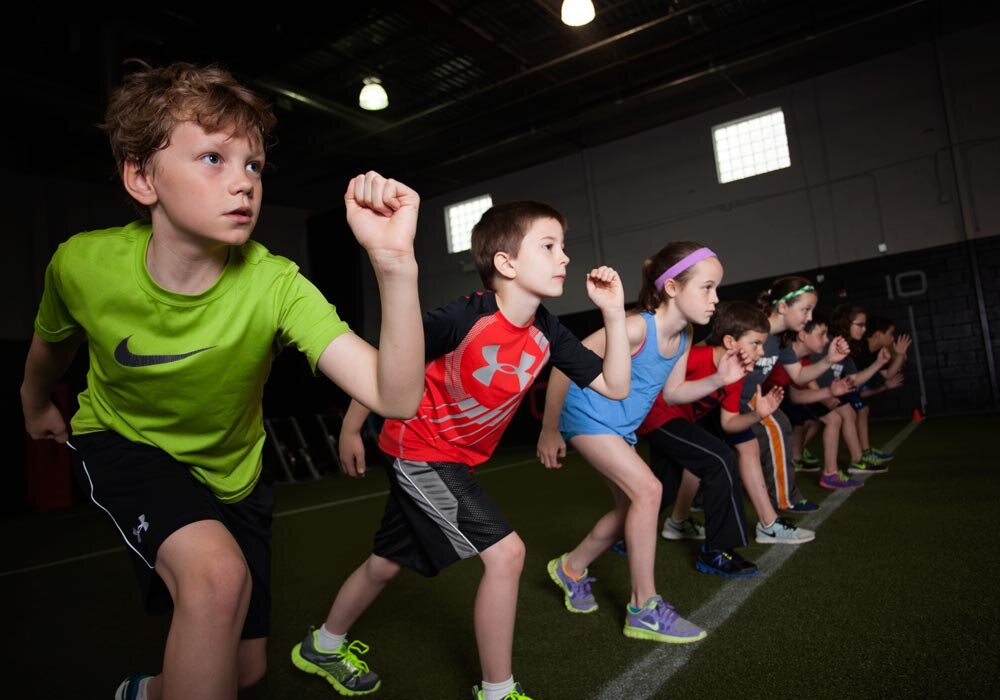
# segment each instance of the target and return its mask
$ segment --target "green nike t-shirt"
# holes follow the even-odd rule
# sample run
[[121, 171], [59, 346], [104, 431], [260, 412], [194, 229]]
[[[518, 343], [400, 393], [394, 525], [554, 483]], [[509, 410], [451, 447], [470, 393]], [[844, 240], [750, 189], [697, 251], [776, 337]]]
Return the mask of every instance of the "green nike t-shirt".
[[264, 439], [262, 393], [273, 359], [284, 346], [294, 346], [306, 355], [314, 371], [320, 355], [333, 339], [350, 330], [319, 291], [299, 273], [297, 265], [254, 242], [232, 247], [225, 269], [213, 286], [198, 295], [175, 294], [156, 285], [144, 265], [151, 229], [148, 223], [136, 222], [124, 227], [77, 234], [59, 246], [47, 269], [43, 296], [34, 329], [42, 339], [56, 343], [82, 330], [88, 336], [90, 365], [86, 390], [79, 395], [80, 409], [71, 420], [74, 434], [111, 430], [130, 440], [160, 448], [185, 465], [224, 502], [238, 502], [251, 491], [259, 478]]

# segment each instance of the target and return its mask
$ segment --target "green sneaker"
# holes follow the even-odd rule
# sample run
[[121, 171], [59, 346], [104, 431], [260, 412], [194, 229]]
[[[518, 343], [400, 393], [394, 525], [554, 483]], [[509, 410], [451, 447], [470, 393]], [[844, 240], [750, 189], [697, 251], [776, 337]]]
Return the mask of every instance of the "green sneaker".
[[803, 448], [801, 461], [809, 465], [818, 465], [820, 461], [818, 457], [814, 456], [807, 448]]
[[803, 454], [803, 458], [794, 460], [794, 467], [797, 472], [816, 472], [821, 470], [818, 461], [808, 462]]
[[311, 629], [302, 643], [295, 645], [291, 653], [291, 660], [296, 667], [305, 672], [323, 677], [329, 683], [342, 695], [353, 696], [369, 694], [379, 689], [381, 684], [378, 675], [370, 671], [367, 664], [359, 659], [357, 655], [368, 653], [369, 647], [358, 640], [348, 643], [344, 641], [336, 652], [326, 652], [319, 650], [316, 643], [318, 631]]
[[[523, 689], [519, 683], [515, 683], [513, 688], [507, 695], [503, 696], [503, 700], [532, 700], [530, 697], [523, 693]], [[484, 691], [478, 686], [473, 686], [473, 700], [484, 700], [485, 696]]]
[[895, 458], [893, 454], [881, 451], [874, 448], [869, 448], [863, 452], [862, 458], [868, 461], [883, 464], [888, 462]]
[[866, 458], [862, 457], [862, 459], [854, 462], [851, 462], [847, 471], [851, 474], [868, 474], [883, 473], [888, 471], [888, 467], [868, 461]]

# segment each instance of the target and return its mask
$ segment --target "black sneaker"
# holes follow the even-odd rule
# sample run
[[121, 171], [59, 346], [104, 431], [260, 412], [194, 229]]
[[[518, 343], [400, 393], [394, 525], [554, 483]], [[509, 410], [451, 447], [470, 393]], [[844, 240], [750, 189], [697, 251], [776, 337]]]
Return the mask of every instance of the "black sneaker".
[[819, 509], [819, 505], [806, 499], [802, 499], [789, 508], [780, 510], [781, 514], [794, 515], [799, 515], [809, 513]]
[[704, 545], [699, 548], [699, 552], [695, 564], [696, 570], [707, 574], [733, 578], [742, 578], [756, 576], [760, 573], [758, 567], [752, 562], [746, 560], [733, 549], [720, 550], [714, 549], [707, 549]]
[[291, 653], [291, 658], [294, 665], [302, 671], [322, 677], [342, 695], [356, 696], [371, 693], [379, 689], [381, 684], [378, 675], [370, 671], [368, 665], [359, 659], [358, 655], [367, 653], [368, 646], [357, 640], [349, 643], [345, 640], [336, 652], [323, 652], [317, 646], [318, 631], [311, 629], [301, 644], [296, 644]]

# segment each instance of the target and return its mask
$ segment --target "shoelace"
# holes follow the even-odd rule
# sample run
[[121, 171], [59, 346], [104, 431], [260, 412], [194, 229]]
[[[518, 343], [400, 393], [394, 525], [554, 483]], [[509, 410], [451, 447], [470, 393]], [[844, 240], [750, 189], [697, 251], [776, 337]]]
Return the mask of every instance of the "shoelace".
[[733, 561], [733, 558], [729, 552], [725, 550], [718, 553], [713, 559], [713, 564], [720, 567], [724, 565], [726, 561]]
[[674, 620], [679, 616], [672, 605], [664, 600], [660, 599], [650, 611], [654, 618], [663, 625], [660, 629], [669, 627]]
[[590, 596], [591, 592], [591, 583], [595, 582], [597, 578], [584, 576], [578, 580], [568, 579], [568, 585], [569, 586], [571, 598]]
[[341, 662], [348, 666], [353, 671], [363, 673], [367, 673], [369, 668], [366, 662], [360, 660], [356, 654], [366, 654], [369, 650], [369, 646], [358, 640], [352, 642], [342, 651], [337, 652]]
[[776, 519], [775, 524], [780, 524], [785, 529], [792, 531], [796, 530], [797, 528], [792, 521], [786, 518], [780, 517]]

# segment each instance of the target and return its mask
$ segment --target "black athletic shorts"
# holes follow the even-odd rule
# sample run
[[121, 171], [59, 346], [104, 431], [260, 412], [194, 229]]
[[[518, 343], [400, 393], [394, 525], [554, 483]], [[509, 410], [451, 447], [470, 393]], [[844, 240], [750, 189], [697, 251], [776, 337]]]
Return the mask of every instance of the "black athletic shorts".
[[474, 557], [511, 533], [513, 529], [471, 474], [467, 465], [450, 462], [420, 462], [394, 458], [386, 473], [390, 482], [390, 490], [380, 527], [374, 538], [373, 553], [431, 578], [457, 560]]
[[108, 515], [131, 552], [146, 610], [150, 613], [166, 612], [172, 608], [172, 600], [166, 586], [154, 569], [158, 548], [172, 534], [186, 525], [203, 520], [218, 520], [230, 531], [244, 555], [252, 578], [252, 594], [242, 634], [243, 640], [268, 636], [271, 600], [270, 581], [270, 537], [274, 502], [271, 488], [259, 482], [251, 493], [241, 501], [229, 504], [219, 501], [208, 487], [195, 479], [188, 467], [156, 447], [132, 442], [114, 432], [107, 431], [73, 436], [69, 442], [76, 453], [76, 474], [94, 503]]
[[857, 411], [859, 411], [867, 405], [865, 399], [862, 398], [859, 391], [854, 391], [840, 396], [839, 399], [839, 404], [842, 405], [848, 404]]
[[782, 403], [780, 408], [787, 416], [792, 426], [798, 427], [806, 424], [807, 422], [819, 420], [831, 411], [821, 403], [799, 404], [795, 403], [786, 398]]

